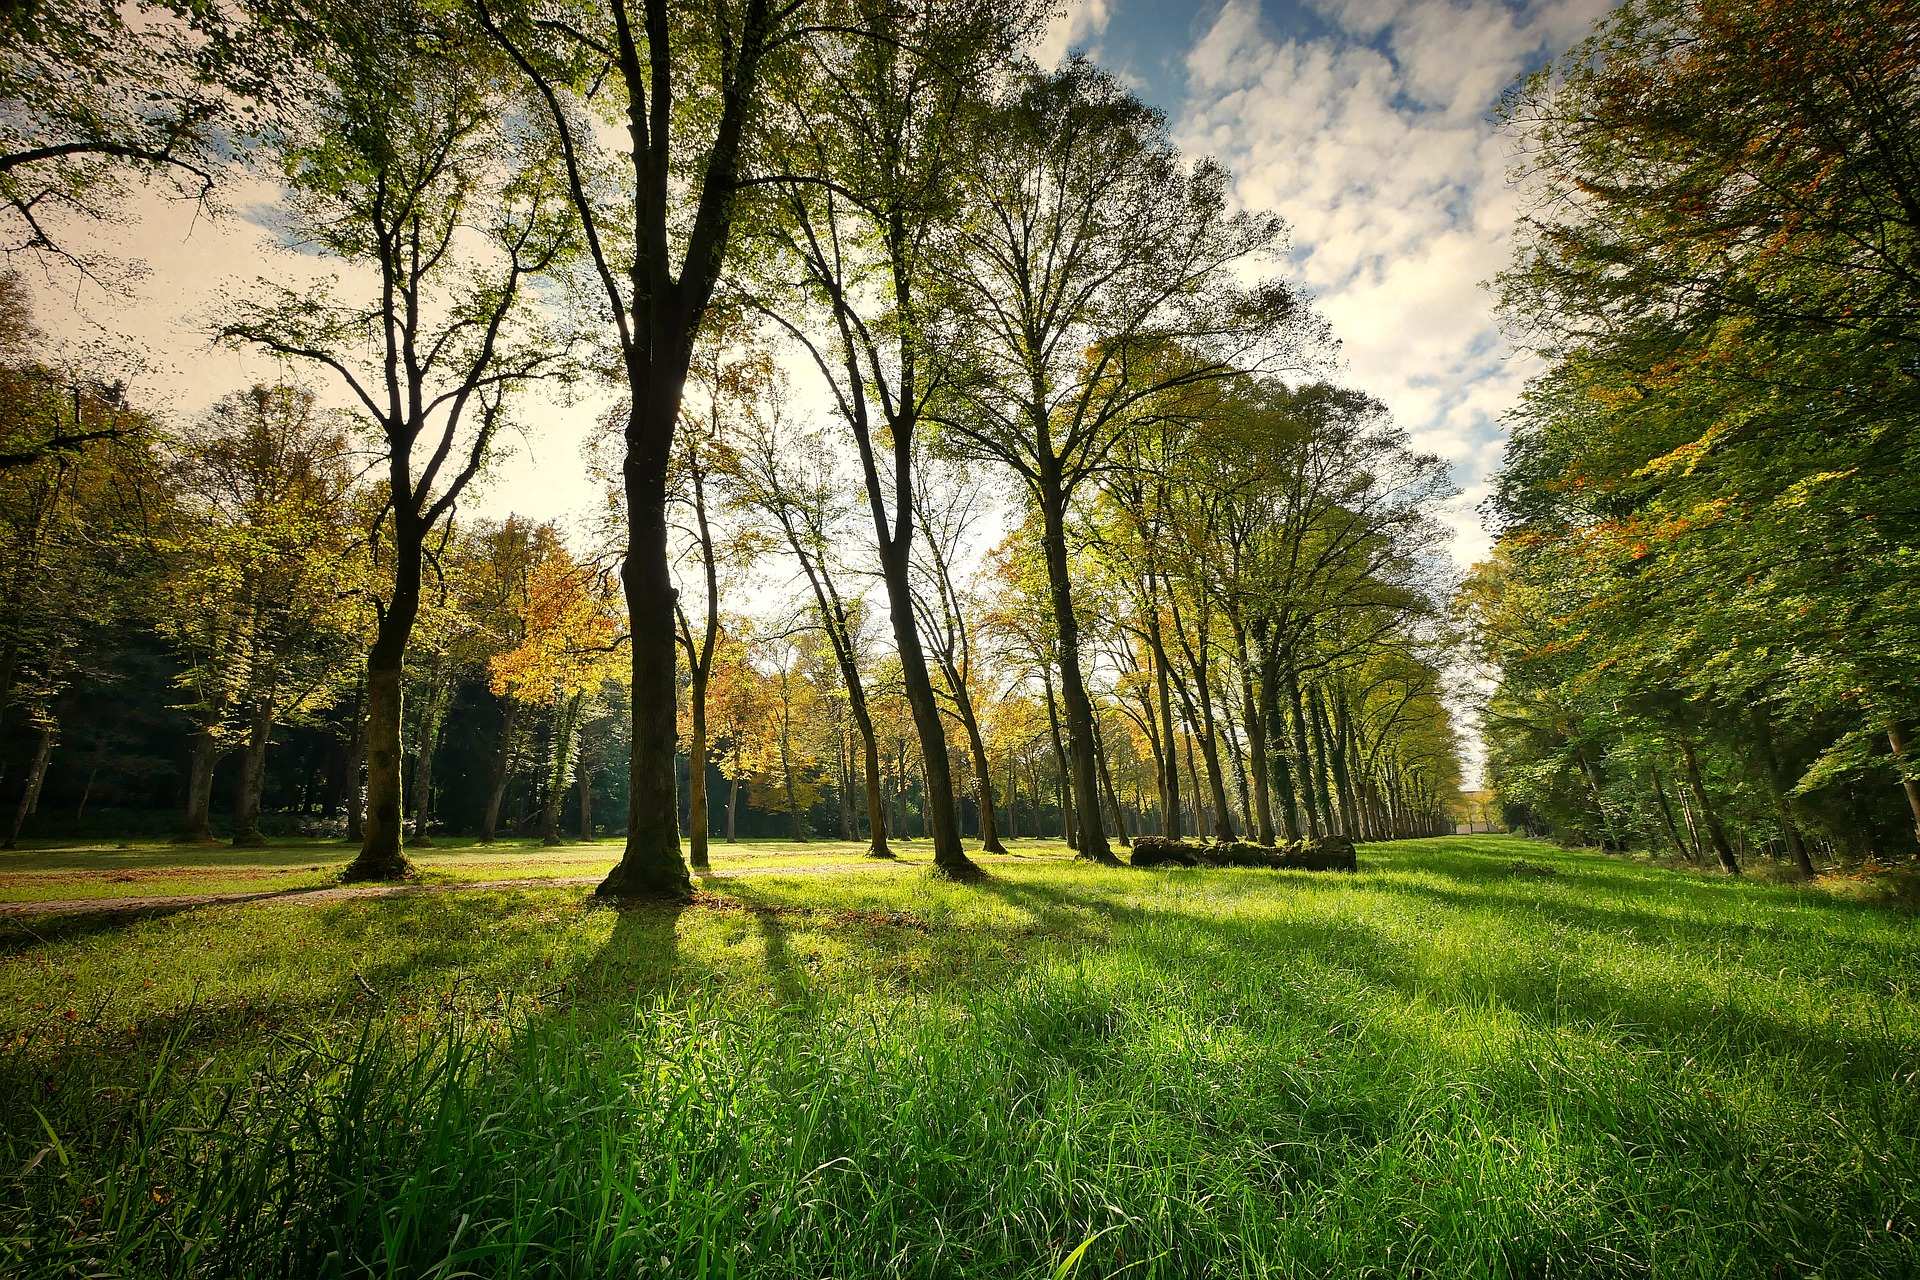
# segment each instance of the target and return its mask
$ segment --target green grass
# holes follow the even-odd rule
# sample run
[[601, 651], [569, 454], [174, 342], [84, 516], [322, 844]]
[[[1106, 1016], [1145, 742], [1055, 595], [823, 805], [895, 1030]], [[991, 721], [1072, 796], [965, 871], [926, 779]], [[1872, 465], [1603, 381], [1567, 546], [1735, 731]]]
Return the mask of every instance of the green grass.
[[692, 909], [595, 910], [581, 888], [465, 892], [320, 904], [218, 905], [163, 914], [0, 922], [0, 1272], [39, 1274], [746, 1276], [1360, 1276], [1896, 1276], [1920, 1271], [1920, 1009], [1912, 916], [1817, 890], [1680, 874], [1501, 836], [1364, 847], [1360, 874], [1100, 870], [1033, 855], [994, 865], [990, 884], [956, 888], [900, 867], [713, 881]]
[[[0, 904], [144, 897], [288, 892], [334, 884], [355, 850], [340, 840], [293, 837], [273, 839], [266, 847], [237, 849], [225, 844], [181, 845], [157, 838], [119, 842], [31, 842], [17, 851], [0, 851]], [[570, 841], [550, 848], [536, 838], [506, 838], [484, 846], [470, 837], [439, 837], [434, 846], [407, 850], [424, 884], [567, 878], [603, 875], [620, 857], [621, 840]], [[864, 842], [746, 840], [731, 844], [717, 840], [710, 846], [710, 861], [717, 872], [772, 865], [794, 866], [860, 862], [868, 848]], [[1059, 841], [1011, 841], [1014, 856], [1044, 856], [1061, 851]], [[896, 852], [907, 862], [930, 861], [929, 842], [895, 840]]]

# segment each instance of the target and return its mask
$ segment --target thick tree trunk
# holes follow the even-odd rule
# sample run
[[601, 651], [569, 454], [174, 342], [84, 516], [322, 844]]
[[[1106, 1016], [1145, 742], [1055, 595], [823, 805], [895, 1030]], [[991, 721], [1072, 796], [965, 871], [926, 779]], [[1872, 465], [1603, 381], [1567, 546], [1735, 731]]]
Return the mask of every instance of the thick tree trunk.
[[696, 669], [692, 672], [690, 711], [690, 735], [688, 753], [689, 804], [688, 833], [689, 858], [693, 870], [704, 871], [710, 869], [709, 834], [710, 821], [707, 776], [708, 757], [706, 707], [709, 672]]
[[1272, 652], [1263, 648], [1261, 675], [1257, 692], [1260, 706], [1257, 717], [1263, 724], [1262, 736], [1269, 766], [1267, 773], [1280, 801], [1284, 834], [1287, 840], [1294, 841], [1302, 837], [1296, 793], [1287, 756], [1284, 717], [1279, 700], [1279, 662]]
[[418, 516], [396, 497], [394, 508], [394, 586], [367, 660], [367, 779], [364, 836], [360, 851], [342, 874], [347, 881], [404, 879], [412, 870], [401, 850], [403, 835], [403, 683], [405, 655], [419, 607], [425, 529]]
[[1155, 754], [1160, 769], [1159, 786], [1162, 808], [1162, 835], [1170, 839], [1180, 839], [1183, 833], [1181, 822], [1182, 806], [1172, 701], [1170, 671], [1155, 598], [1150, 596], [1147, 635], [1155, 667], [1156, 697], [1163, 750]]
[[1740, 868], [1722, 825], [1707, 797], [1694, 748], [1690, 740], [1682, 737], [1679, 741], [1689, 786], [1699, 807], [1713, 847], [1724, 870], [1733, 875], [1740, 875]]
[[1062, 838], [1070, 848], [1077, 848], [1069, 775], [1069, 765], [1061, 731], [1058, 709], [1050, 676], [1043, 671], [1043, 687], [1045, 692], [1050, 735], [1056, 766], [1056, 799], [1061, 818]]
[[1094, 715], [1081, 671], [1077, 619], [1073, 605], [1064, 526], [1067, 499], [1057, 477], [1043, 474], [1040, 494], [1043, 519], [1043, 547], [1056, 634], [1062, 708], [1065, 718], [1069, 753], [1072, 802], [1077, 838], [1075, 845], [1078, 857], [1106, 865], [1121, 865], [1108, 846], [1101, 820], [1093, 731]]
[[479, 837], [480, 843], [490, 843], [495, 839], [501, 809], [510, 775], [512, 758], [517, 745], [525, 708], [520, 699], [508, 696], [504, 701], [499, 739], [489, 770], [487, 795]]
[[34, 750], [4, 846], [7, 850], [14, 848], [29, 816], [35, 811], [48, 767], [57, 732], [57, 726], [50, 721], [43, 721], [37, 728]]
[[241, 752], [239, 769], [236, 776], [234, 830], [231, 841], [233, 847], [259, 847], [267, 844], [259, 826], [265, 773], [265, 763], [271, 735], [272, 719], [271, 707], [261, 698], [250, 709], [247, 742]]
[[1252, 777], [1253, 814], [1257, 842], [1271, 847], [1276, 841], [1268, 765], [1264, 704], [1256, 693], [1248, 643], [1243, 633], [1235, 632], [1242, 679], [1242, 705], [1248, 744], [1248, 770]]
[[623, 476], [628, 508], [628, 540], [622, 580], [629, 615], [632, 682], [632, 724], [627, 837], [622, 857], [596, 890], [599, 895], [617, 898], [687, 900], [693, 891], [689, 870], [681, 854], [676, 783], [677, 727], [675, 596], [668, 556], [666, 476], [668, 454], [685, 365], [669, 396], [651, 407], [636, 395], [629, 423]]
[[1903, 788], [1914, 823], [1916, 843], [1920, 843], [1920, 780], [1908, 773], [1907, 744], [1902, 727], [1896, 721], [1889, 721], [1887, 728], [1887, 736], [1896, 768], [1899, 772]]
[[187, 796], [182, 828], [176, 843], [207, 843], [213, 840], [210, 824], [210, 814], [213, 779], [219, 751], [216, 733], [212, 727], [203, 725], [196, 730], [190, 747]]
[[[881, 562], [905, 690], [921, 746], [924, 814], [933, 844], [935, 872], [949, 879], [972, 880], [983, 878], [985, 873], [965, 855], [960, 836], [944, 727], [915, 621], [905, 539], [895, 539], [882, 549]], [[910, 510], [909, 496], [895, 494], [895, 501]]]

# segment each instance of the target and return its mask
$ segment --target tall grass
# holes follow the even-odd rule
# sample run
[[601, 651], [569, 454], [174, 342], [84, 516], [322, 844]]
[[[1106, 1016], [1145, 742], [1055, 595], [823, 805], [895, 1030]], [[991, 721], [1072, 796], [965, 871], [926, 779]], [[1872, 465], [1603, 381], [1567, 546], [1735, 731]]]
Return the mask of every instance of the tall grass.
[[[1919, 1259], [1911, 1199], [1920, 1183], [1920, 1105], [1912, 1072], [1920, 1032], [1910, 991], [1878, 970], [1914, 958], [1904, 920], [1761, 886], [1724, 886], [1567, 855], [1528, 854], [1561, 872], [1539, 882], [1502, 875], [1511, 844], [1435, 842], [1367, 859], [1376, 870], [1342, 881], [1254, 872], [1129, 873], [1040, 866], [972, 891], [889, 879], [791, 882], [736, 910], [585, 919], [594, 947], [565, 999], [472, 1007], [450, 1000], [309, 1020], [254, 1039], [210, 1026], [219, 1000], [179, 1017], [150, 1053], [60, 1055], [58, 1089], [34, 1089], [45, 1053], [9, 1059], [0, 1230], [7, 1270], [24, 1274], [247, 1275], [1097, 1276], [1912, 1275]], [[695, 962], [752, 947], [762, 964], [744, 987]], [[683, 961], [661, 976], [639, 956], [678, 939]]]

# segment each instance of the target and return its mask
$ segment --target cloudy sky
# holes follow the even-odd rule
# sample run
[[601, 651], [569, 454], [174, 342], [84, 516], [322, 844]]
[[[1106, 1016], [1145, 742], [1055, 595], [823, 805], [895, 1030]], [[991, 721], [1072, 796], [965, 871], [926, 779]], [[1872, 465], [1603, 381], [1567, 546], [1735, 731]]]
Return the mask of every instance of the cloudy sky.
[[1506, 183], [1507, 147], [1493, 130], [1490, 111], [1505, 86], [1583, 37], [1611, 0], [1504, 3], [1500, 0], [1240, 0], [1188, 6], [1145, 0], [1082, 0], [1055, 22], [1043, 55], [1086, 51], [1167, 113], [1178, 141], [1192, 153], [1216, 156], [1232, 169], [1242, 203], [1281, 214], [1291, 226], [1294, 266], [1341, 339], [1346, 379], [1381, 398], [1421, 446], [1450, 460], [1463, 493], [1448, 515], [1462, 564], [1478, 558], [1488, 546], [1474, 510], [1501, 455], [1500, 415], [1513, 403], [1530, 367], [1502, 344], [1484, 285], [1505, 264], [1517, 204]]
[[[1502, 345], [1483, 285], [1505, 262], [1516, 203], [1505, 182], [1506, 152], [1488, 116], [1503, 86], [1582, 36], [1609, 0], [1464, 0], [1241, 0], [1183, 5], [1156, 0], [1078, 0], [1054, 22], [1039, 55], [1051, 61], [1070, 49], [1088, 52], [1166, 112], [1181, 145], [1229, 164], [1244, 204], [1280, 213], [1291, 225], [1294, 269], [1336, 328], [1348, 380], [1382, 398], [1419, 443], [1453, 462], [1463, 494], [1449, 513], [1458, 560], [1471, 563], [1487, 546], [1474, 511], [1500, 455], [1500, 418], [1528, 372]], [[267, 232], [243, 216], [213, 222], [149, 194], [144, 215], [119, 235], [123, 249], [152, 267], [131, 298], [52, 292], [39, 305], [42, 325], [68, 338], [126, 337], [145, 346], [155, 366], [149, 388], [182, 415], [197, 413], [214, 395], [281, 372], [261, 357], [214, 349], [203, 336], [223, 292], [243, 290], [259, 275], [318, 274], [320, 264], [277, 252]], [[525, 432], [473, 509], [563, 518], [587, 509], [595, 495], [578, 462], [597, 405], [530, 405]], [[237, 210], [264, 205], [272, 192], [260, 187], [230, 197]]]

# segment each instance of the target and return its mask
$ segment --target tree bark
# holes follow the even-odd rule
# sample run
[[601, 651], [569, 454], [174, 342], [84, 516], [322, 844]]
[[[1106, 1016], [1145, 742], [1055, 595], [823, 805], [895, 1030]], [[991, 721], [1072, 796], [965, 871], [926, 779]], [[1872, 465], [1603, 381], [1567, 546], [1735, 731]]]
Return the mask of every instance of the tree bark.
[[1920, 845], [1920, 780], [1908, 773], [1907, 744], [1903, 729], [1897, 721], [1888, 721], [1887, 732], [1890, 748], [1914, 822], [1915, 842]]
[[[404, 656], [419, 609], [425, 526], [398, 496], [401, 485], [395, 484], [396, 500], [393, 508], [395, 581], [391, 599], [385, 605], [367, 661], [367, 790], [363, 846], [342, 875], [348, 881], [401, 879], [413, 871], [401, 850], [403, 834], [402, 742]], [[405, 460], [398, 460], [395, 469], [405, 468]]]
[[263, 699], [256, 699], [250, 710], [247, 742], [242, 750], [239, 770], [236, 777], [234, 831], [230, 842], [235, 847], [260, 847], [267, 844], [259, 826], [267, 753], [271, 735], [272, 719], [271, 706]]
[[677, 725], [675, 598], [668, 557], [666, 477], [673, 424], [677, 415], [687, 366], [683, 353], [676, 377], [636, 381], [623, 474], [628, 506], [628, 540], [622, 580], [629, 615], [632, 682], [628, 831], [622, 857], [595, 891], [605, 897], [686, 900], [692, 895], [691, 876], [681, 853], [676, 785]]
[[176, 843], [210, 843], [213, 839], [210, 824], [210, 812], [213, 778], [219, 752], [216, 731], [212, 726], [202, 725], [196, 730], [190, 747], [187, 797], [182, 829]]
[[1790, 788], [1777, 748], [1770, 721], [1765, 711], [1756, 707], [1754, 714], [1754, 727], [1769, 790], [1789, 853], [1802, 875], [1810, 879], [1817, 875], [1807, 844], [1792, 811]]
[[4, 846], [8, 849], [14, 849], [28, 817], [35, 811], [44, 781], [57, 732], [57, 726], [50, 721], [43, 721], [37, 727], [35, 748]]
[[688, 751], [689, 806], [688, 829], [689, 860], [694, 871], [710, 870], [709, 833], [710, 820], [707, 772], [708, 750], [706, 707], [709, 672], [696, 665], [692, 669], [690, 708], [690, 735]]
[[518, 698], [507, 696], [504, 701], [499, 739], [489, 770], [487, 796], [479, 837], [480, 843], [491, 843], [495, 839], [501, 809], [510, 775], [512, 756], [517, 747], [520, 729], [524, 716], [524, 705]]
[[1080, 858], [1106, 865], [1121, 865], [1109, 846], [1102, 828], [1093, 732], [1094, 715], [1081, 672], [1077, 617], [1073, 605], [1064, 525], [1067, 499], [1057, 474], [1043, 470], [1039, 493], [1043, 519], [1042, 537], [1056, 637], [1061, 701], [1065, 715], [1073, 811], [1077, 834], [1076, 851]]
[[1707, 797], [1693, 745], [1689, 739], [1682, 737], [1679, 741], [1689, 786], [1700, 809], [1713, 847], [1724, 870], [1730, 875], [1740, 875], [1740, 868], [1722, 825]]
[[[936, 873], [953, 880], [983, 879], [985, 873], [965, 855], [960, 838], [944, 727], [914, 616], [906, 538], [895, 536], [882, 548], [881, 561], [896, 644], [902, 667], [903, 683], [922, 749], [923, 808], [932, 843]], [[909, 496], [896, 493], [900, 522], [906, 522], [911, 508]]]
[[1299, 680], [1291, 661], [1285, 667], [1285, 684], [1291, 711], [1295, 772], [1295, 783], [1298, 788], [1307, 823], [1307, 834], [1315, 838], [1329, 833], [1307, 738], [1307, 726]]
[[1002, 854], [1007, 852], [998, 833], [990, 766], [983, 738], [970, 696], [962, 683], [955, 681], [956, 708], [967, 737], [972, 767], [975, 774], [981, 846], [983, 852]]

